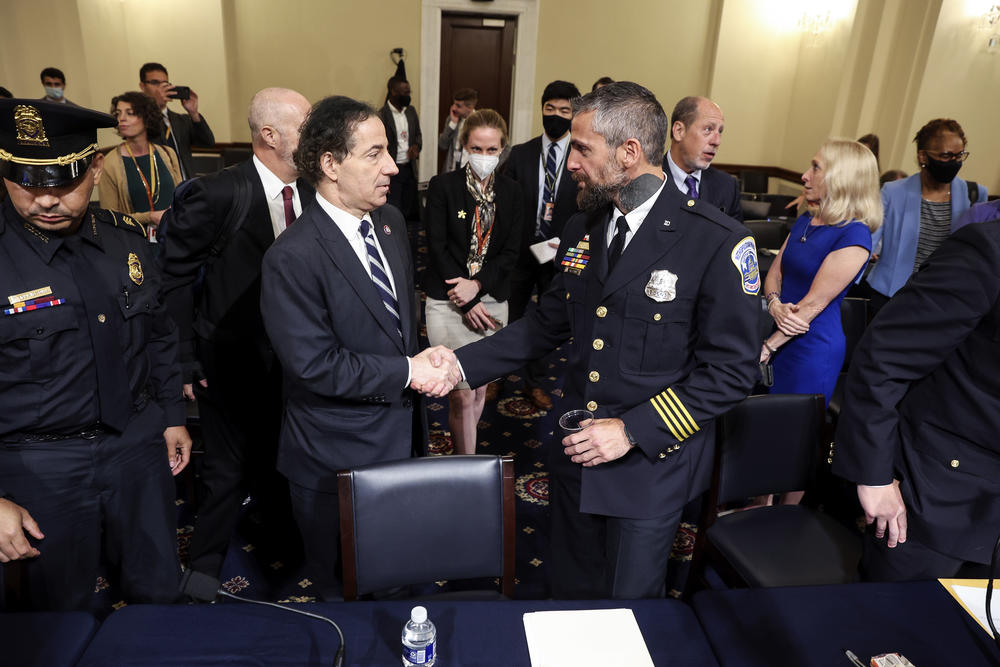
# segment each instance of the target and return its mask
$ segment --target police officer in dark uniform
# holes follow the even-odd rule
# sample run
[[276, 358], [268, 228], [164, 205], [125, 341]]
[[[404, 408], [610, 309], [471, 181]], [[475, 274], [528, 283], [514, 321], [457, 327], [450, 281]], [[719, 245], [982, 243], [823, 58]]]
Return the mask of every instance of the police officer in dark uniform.
[[488, 338], [456, 351], [469, 384], [477, 386], [569, 342], [569, 370], [559, 411], [586, 408], [597, 418], [585, 429], [552, 444], [550, 460], [551, 540], [550, 590], [555, 598], [622, 598], [663, 597], [667, 561], [684, 505], [708, 487], [713, 461], [713, 420], [747, 395], [759, 373], [756, 356], [760, 282], [753, 239], [745, 228], [712, 206], [687, 197], [665, 182], [661, 161], [669, 121], [652, 92], [631, 82], [616, 82], [573, 101], [572, 142], [567, 164], [579, 186], [578, 201], [583, 212], [568, 220], [557, 256], [559, 273], [533, 313]]
[[102, 551], [116, 571], [127, 602], [170, 602], [176, 598], [180, 576], [176, 537], [175, 492], [172, 477], [187, 464], [191, 442], [186, 430], [175, 328], [160, 301], [160, 280], [141, 225], [126, 215], [89, 207], [90, 196], [101, 175], [103, 156], [97, 152], [96, 129], [115, 126], [114, 117], [91, 110], [31, 100], [0, 100], [0, 169], [10, 198], [0, 206], [0, 394], [0, 561], [23, 560], [27, 609], [85, 609], [94, 589]]
[[833, 472], [855, 483], [868, 524], [861, 572], [866, 579], [883, 581], [986, 576], [994, 546], [1000, 532], [1000, 270], [1000, 220], [967, 225], [946, 240], [879, 313], [854, 351], [837, 432]]

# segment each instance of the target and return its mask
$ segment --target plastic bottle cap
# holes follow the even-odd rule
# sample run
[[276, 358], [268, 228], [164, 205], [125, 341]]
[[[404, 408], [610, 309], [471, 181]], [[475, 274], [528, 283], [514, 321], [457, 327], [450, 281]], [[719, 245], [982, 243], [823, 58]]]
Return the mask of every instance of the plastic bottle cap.
[[427, 612], [424, 606], [417, 606], [412, 609], [411, 614], [411, 621], [415, 623], [424, 623], [427, 619]]

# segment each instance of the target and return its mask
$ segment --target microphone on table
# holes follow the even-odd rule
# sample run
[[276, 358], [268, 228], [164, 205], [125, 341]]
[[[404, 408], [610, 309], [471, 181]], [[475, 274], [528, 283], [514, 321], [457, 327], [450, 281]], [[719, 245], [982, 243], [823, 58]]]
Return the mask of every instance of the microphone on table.
[[345, 643], [344, 636], [339, 626], [332, 620], [323, 616], [285, 606], [280, 604], [241, 597], [230, 593], [220, 586], [220, 581], [204, 573], [189, 569], [184, 573], [180, 587], [181, 593], [199, 601], [214, 603], [218, 596], [226, 597], [248, 603], [272, 607], [302, 615], [328, 623], [334, 627], [339, 635], [340, 643], [333, 662], [334, 667], [341, 667], [345, 656]]

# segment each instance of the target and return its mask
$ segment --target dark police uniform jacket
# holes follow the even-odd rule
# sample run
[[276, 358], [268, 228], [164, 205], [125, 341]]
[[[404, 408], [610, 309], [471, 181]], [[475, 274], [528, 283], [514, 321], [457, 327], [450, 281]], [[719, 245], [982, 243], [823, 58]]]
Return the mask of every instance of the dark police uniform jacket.
[[417, 308], [414, 283], [415, 277], [404, 220], [397, 208], [386, 204], [371, 213], [373, 227], [394, 279], [403, 336], [399, 334], [371, 279], [345, 236], [315, 200], [266, 252], [262, 269], [261, 311], [266, 329], [284, 372], [285, 410], [279, 443], [278, 468], [291, 482], [318, 491], [337, 492], [336, 471], [369, 463], [410, 457], [412, 449], [426, 449], [426, 429], [421, 420], [422, 404], [415, 392], [407, 388], [408, 368], [406, 357], [418, 353]]
[[[8, 200], [0, 206], [0, 290], [4, 301], [0, 318], [0, 438], [10, 438], [20, 434], [70, 434], [94, 427], [100, 419], [95, 362], [84, 304], [68, 264], [62, 238], [39, 230], [20, 217]], [[165, 427], [185, 424], [175, 327], [161, 302], [161, 281], [142, 227], [129, 216], [93, 207], [86, 213], [78, 234], [95, 282], [106, 293], [104, 325], [116, 328], [129, 384], [128, 389], [136, 408], [152, 399], [165, 411]]]
[[[667, 183], [610, 275], [606, 275], [608, 209], [576, 215], [567, 223], [557, 257], [560, 271], [535, 311], [490, 337], [457, 351], [470, 385], [478, 386], [570, 341], [566, 383], [560, 409], [588, 408], [598, 418], [621, 418], [638, 446], [619, 460], [587, 468], [571, 462], [557, 440], [550, 445], [552, 474], [581, 476], [581, 512], [638, 519], [670, 514], [707, 488], [713, 461], [714, 419], [747, 395], [757, 377], [759, 344], [756, 332], [760, 282], [753, 239], [747, 230], [713, 206], [683, 196]], [[656, 298], [649, 295], [651, 282], [662, 286]]]
[[1000, 221], [965, 226], [948, 239], [879, 313], [856, 348], [845, 391], [845, 399], [837, 431], [833, 471], [858, 484], [883, 485], [897, 477], [906, 507], [909, 536], [941, 553], [969, 561], [988, 564], [1000, 527], [1000, 272]]

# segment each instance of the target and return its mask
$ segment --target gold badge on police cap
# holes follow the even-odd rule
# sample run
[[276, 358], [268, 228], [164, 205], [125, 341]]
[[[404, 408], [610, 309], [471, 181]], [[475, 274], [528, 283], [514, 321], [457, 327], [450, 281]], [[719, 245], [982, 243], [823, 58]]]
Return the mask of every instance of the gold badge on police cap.
[[144, 277], [141, 265], [138, 256], [134, 253], [129, 253], [128, 258], [128, 267], [130, 279], [138, 286], [142, 285]]
[[14, 107], [14, 116], [16, 131], [16, 139], [18, 143], [23, 145], [48, 146], [50, 145], [46, 135], [42, 117], [37, 108], [33, 106], [20, 104]]
[[645, 287], [645, 294], [655, 301], [660, 302], [665, 302], [674, 300], [676, 296], [676, 284], [678, 279], [677, 275], [672, 273], [668, 270], [656, 270], [651, 273], [649, 281]]

